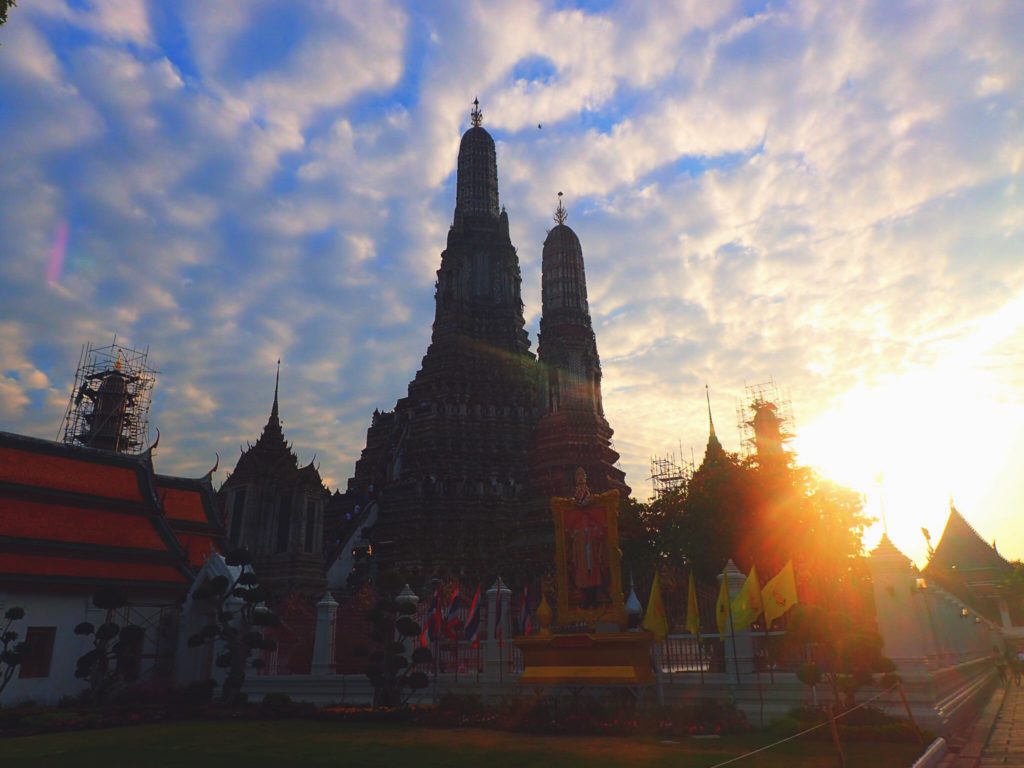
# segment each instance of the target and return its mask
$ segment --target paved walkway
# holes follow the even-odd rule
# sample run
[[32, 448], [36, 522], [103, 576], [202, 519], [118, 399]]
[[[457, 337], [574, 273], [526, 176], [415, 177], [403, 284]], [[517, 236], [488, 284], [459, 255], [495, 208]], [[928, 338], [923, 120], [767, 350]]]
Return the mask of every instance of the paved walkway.
[[1011, 684], [1007, 691], [1001, 708], [996, 718], [993, 728], [978, 764], [982, 768], [998, 766], [1013, 766], [1024, 768], [1024, 688]]

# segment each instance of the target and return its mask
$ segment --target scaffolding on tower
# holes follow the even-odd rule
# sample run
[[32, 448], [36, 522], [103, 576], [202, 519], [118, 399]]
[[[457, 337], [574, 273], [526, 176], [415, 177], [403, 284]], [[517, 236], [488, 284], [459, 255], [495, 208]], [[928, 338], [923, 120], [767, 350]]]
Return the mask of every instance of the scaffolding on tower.
[[157, 372], [148, 365], [148, 347], [142, 351], [117, 343], [116, 335], [112, 343], [104, 347], [93, 347], [91, 343], [83, 344], [72, 390], [62, 423], [60, 439], [65, 443], [125, 453], [140, 453], [148, 443], [148, 421], [152, 390]]
[[664, 456], [651, 456], [651, 475], [648, 479], [652, 482], [654, 498], [658, 499], [668, 494], [685, 488], [692, 477], [694, 469], [694, 461], [683, 458], [680, 449], [680, 457], [678, 462], [674, 453], [670, 453]]
[[745, 386], [745, 399], [737, 403], [737, 427], [741, 437], [741, 449], [746, 458], [757, 457], [761, 462], [786, 457], [786, 444], [795, 437], [795, 422], [792, 411], [791, 398], [785, 394], [771, 377], [767, 382]]

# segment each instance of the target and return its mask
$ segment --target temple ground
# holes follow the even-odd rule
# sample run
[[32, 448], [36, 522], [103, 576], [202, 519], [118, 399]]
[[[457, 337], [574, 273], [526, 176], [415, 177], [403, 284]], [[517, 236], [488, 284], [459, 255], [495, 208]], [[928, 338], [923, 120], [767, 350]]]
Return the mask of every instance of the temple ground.
[[[681, 740], [675, 743], [618, 738], [543, 737], [474, 729], [435, 729], [337, 724], [308, 721], [250, 721], [246, 722], [194, 722], [41, 735], [0, 741], [0, 762], [5, 766], [142, 766], [146, 768], [244, 765], [248, 768], [295, 765], [421, 768], [469, 767], [512, 768], [555, 766], [562, 768], [602, 768], [616, 766], [661, 766], [705, 768], [760, 747], [772, 740], [763, 733], [752, 733], [715, 740]], [[733, 764], [763, 768], [798, 768], [837, 765], [831, 743], [798, 739]], [[846, 744], [848, 767], [906, 768], [921, 751], [913, 744], [856, 743]]]

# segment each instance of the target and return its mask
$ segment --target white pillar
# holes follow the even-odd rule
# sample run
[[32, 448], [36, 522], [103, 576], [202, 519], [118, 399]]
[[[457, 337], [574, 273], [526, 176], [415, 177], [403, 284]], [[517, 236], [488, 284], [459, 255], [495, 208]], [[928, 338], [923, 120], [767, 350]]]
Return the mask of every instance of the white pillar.
[[[755, 670], [753, 660], [753, 644], [750, 632], [748, 627], [741, 631], [737, 631], [733, 637], [727, 633], [723, 638], [724, 654], [726, 666], [725, 672], [735, 677], [738, 668], [739, 674], [752, 674]], [[746, 579], [746, 575], [742, 573], [730, 558], [722, 572], [717, 577], [720, 585], [723, 578], [727, 578], [730, 601], [734, 600], [739, 593]]]
[[339, 605], [328, 590], [316, 605], [317, 614], [311, 673], [315, 675], [322, 675], [333, 674], [336, 669], [336, 618]]
[[[486, 593], [488, 610], [487, 627], [487, 638], [485, 644], [485, 652], [484, 675], [485, 679], [498, 680], [504, 677], [504, 673], [500, 666], [506, 662], [511, 652], [511, 628], [510, 605], [511, 591], [499, 577], [495, 583]], [[498, 599], [501, 599], [502, 613], [500, 628], [502, 636], [500, 648], [497, 633], [498, 628], [496, 624]]]

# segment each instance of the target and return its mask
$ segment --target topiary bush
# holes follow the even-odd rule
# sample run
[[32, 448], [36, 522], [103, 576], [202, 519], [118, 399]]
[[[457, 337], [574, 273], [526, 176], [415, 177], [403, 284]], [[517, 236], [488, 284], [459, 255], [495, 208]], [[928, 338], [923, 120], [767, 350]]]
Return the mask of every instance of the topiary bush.
[[82, 622], [73, 629], [76, 635], [93, 638], [93, 647], [77, 660], [75, 677], [85, 680], [89, 685], [86, 698], [95, 703], [104, 703], [126, 682], [137, 680], [138, 664], [144, 640], [144, 630], [137, 625], [127, 624], [122, 626], [114, 621], [116, 611], [128, 604], [126, 596], [117, 588], [102, 588], [93, 595], [92, 603], [95, 607], [106, 611], [105, 621], [98, 627], [87, 621]]

